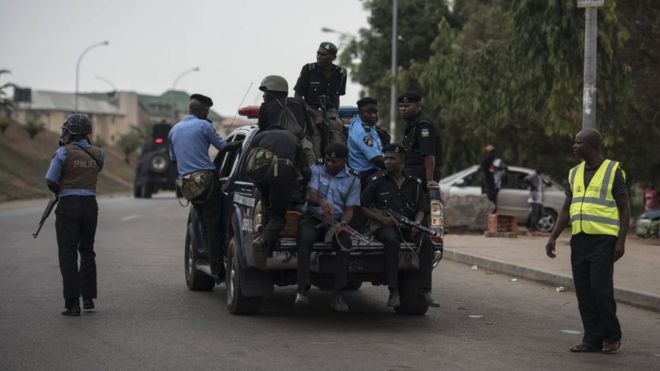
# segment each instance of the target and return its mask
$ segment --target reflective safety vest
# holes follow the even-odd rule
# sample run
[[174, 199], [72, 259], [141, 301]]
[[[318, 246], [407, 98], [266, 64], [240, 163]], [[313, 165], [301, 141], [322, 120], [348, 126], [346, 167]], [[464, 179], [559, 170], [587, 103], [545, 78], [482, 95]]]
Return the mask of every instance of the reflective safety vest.
[[572, 199], [570, 207], [570, 219], [573, 235], [580, 233], [617, 236], [619, 231], [619, 213], [612, 192], [615, 174], [619, 166], [618, 162], [605, 159], [600, 166], [587, 186], [584, 185], [585, 162], [581, 163], [569, 171], [569, 181], [572, 192]]

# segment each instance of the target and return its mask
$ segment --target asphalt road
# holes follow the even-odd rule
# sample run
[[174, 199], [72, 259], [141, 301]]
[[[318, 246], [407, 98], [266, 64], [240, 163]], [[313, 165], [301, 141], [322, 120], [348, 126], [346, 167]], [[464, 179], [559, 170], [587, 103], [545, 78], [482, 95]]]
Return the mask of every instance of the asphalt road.
[[471, 268], [461, 264], [444, 261], [434, 272], [434, 296], [442, 305], [420, 317], [397, 316], [385, 306], [387, 288], [368, 286], [345, 295], [352, 313], [333, 313], [328, 306], [330, 294], [313, 290], [310, 308], [294, 308], [294, 287], [279, 288], [264, 303], [262, 313], [256, 316], [231, 316], [225, 309], [224, 284], [209, 293], [188, 292], [184, 282], [183, 249], [186, 212], [170, 194], [150, 200], [134, 200], [130, 198], [101, 198], [96, 248], [99, 277], [97, 312], [74, 318], [60, 316], [63, 306], [53, 218], [48, 221], [37, 241], [30, 238], [43, 205], [29, 202], [0, 209], [0, 370], [40, 369], [44, 370], [195, 369], [254, 369], [273, 370], [304, 369], [351, 369], [398, 370], [423, 369], [471, 370], [482, 369], [505, 370], [565, 369], [596, 370], [613, 369], [660, 370], [660, 314], [622, 305], [618, 308], [624, 334], [622, 350], [616, 355], [568, 353], [567, 348], [581, 340], [581, 329], [574, 292], [558, 293], [551, 287]]

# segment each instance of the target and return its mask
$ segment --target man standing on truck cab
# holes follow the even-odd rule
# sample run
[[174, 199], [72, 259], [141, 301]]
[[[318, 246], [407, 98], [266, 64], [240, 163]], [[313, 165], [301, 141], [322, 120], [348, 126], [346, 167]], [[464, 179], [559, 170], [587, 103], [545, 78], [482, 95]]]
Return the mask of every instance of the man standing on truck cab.
[[190, 98], [189, 113], [168, 132], [170, 158], [177, 163], [179, 178], [191, 174], [205, 172], [212, 173], [209, 183], [201, 196], [191, 202], [205, 232], [212, 274], [218, 284], [224, 279], [223, 269], [222, 234], [220, 220], [221, 216], [220, 201], [221, 192], [219, 184], [217, 170], [208, 153], [209, 146], [212, 145], [220, 151], [228, 147], [226, 141], [216, 133], [215, 129], [207, 119], [210, 109], [213, 104], [211, 98], [198, 94], [193, 94]]
[[[343, 143], [331, 143], [326, 147], [324, 160], [318, 162], [312, 169], [312, 174], [308, 186], [308, 197], [306, 211], [302, 218], [299, 226], [298, 249], [298, 291], [295, 301], [295, 306], [306, 306], [309, 302], [307, 294], [310, 287], [310, 256], [313, 244], [320, 241], [329, 242], [327, 236], [331, 238], [336, 251], [336, 261], [334, 287], [336, 294], [330, 305], [336, 311], [347, 312], [349, 309], [341, 294], [347, 283], [348, 269], [348, 251], [351, 247], [351, 238], [347, 233], [342, 231], [342, 227], [348, 225], [353, 217], [354, 207], [360, 207], [360, 179], [352, 173], [346, 165], [348, 150]], [[339, 221], [338, 227], [334, 230], [324, 220]]]
[[315, 130], [313, 143], [317, 154], [323, 153], [323, 147], [333, 142], [346, 143], [346, 139], [343, 130], [343, 124], [338, 116], [338, 112], [340, 101], [340, 96], [345, 95], [347, 75], [346, 69], [334, 64], [338, 49], [332, 42], [322, 42], [317, 49], [316, 58], [316, 63], [308, 63], [303, 66], [295, 86], [295, 97], [304, 99], [307, 105], [308, 112], [313, 115], [316, 125], [321, 130]]
[[386, 271], [388, 286], [390, 292], [387, 306], [396, 307], [400, 305], [398, 278], [399, 255], [402, 238], [415, 243], [419, 248], [419, 264], [420, 282], [419, 293], [429, 306], [438, 306], [431, 296], [431, 277], [433, 261], [433, 246], [428, 237], [415, 229], [409, 230], [397, 225], [395, 219], [382, 210], [388, 209], [423, 224], [425, 213], [428, 209], [428, 204], [425, 200], [423, 187], [421, 179], [404, 172], [405, 149], [402, 145], [394, 143], [384, 147], [384, 159], [386, 170], [373, 176], [370, 183], [361, 195], [362, 210], [375, 222], [374, 238], [385, 246]]

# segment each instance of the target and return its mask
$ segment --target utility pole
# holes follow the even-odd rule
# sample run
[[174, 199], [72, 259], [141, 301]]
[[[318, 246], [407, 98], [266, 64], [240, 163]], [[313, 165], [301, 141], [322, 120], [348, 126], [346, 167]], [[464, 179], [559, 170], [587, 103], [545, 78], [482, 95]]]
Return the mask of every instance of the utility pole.
[[391, 68], [390, 105], [390, 124], [389, 129], [391, 137], [391, 141], [395, 143], [396, 135], [396, 121], [398, 105], [396, 101], [396, 87], [397, 65], [397, 42], [398, 32], [397, 28], [398, 20], [398, 0], [393, 0], [392, 17], [392, 23]]
[[584, 48], [583, 95], [582, 128], [596, 128], [596, 113], [597, 91], [596, 78], [597, 80], [597, 27], [598, 7], [603, 6], [605, 0], [578, 0], [577, 6], [585, 8], [585, 25]]

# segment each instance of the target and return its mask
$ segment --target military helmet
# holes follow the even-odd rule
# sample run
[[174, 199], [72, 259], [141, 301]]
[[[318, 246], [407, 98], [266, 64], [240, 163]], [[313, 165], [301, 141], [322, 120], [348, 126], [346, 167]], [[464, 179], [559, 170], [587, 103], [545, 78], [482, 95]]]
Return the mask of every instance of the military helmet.
[[260, 91], [264, 91], [281, 92], [288, 93], [288, 84], [286, 80], [282, 77], [277, 75], [269, 75], [263, 79], [259, 87]]
[[92, 126], [91, 122], [88, 117], [82, 114], [70, 114], [67, 118], [63, 124], [62, 128], [63, 134], [67, 132], [72, 135], [86, 135], [91, 134], [92, 130]]

